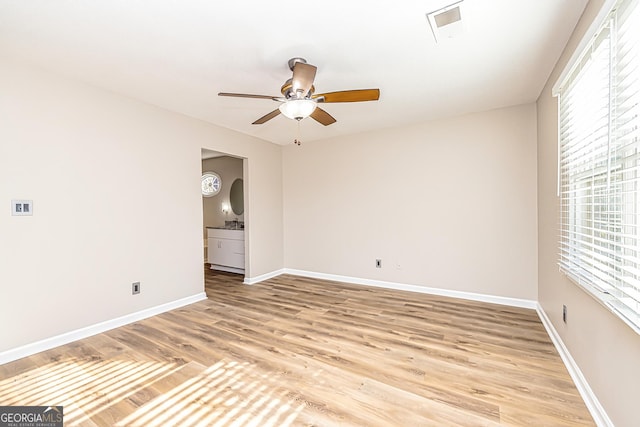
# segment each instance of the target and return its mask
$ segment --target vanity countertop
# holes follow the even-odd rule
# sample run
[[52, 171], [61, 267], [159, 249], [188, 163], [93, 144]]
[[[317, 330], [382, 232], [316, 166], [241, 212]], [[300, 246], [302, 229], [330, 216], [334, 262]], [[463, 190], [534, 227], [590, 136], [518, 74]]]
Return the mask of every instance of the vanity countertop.
[[244, 230], [244, 221], [242, 221], [235, 219], [236, 220], [226, 221], [225, 222], [223, 226], [209, 226], [205, 228], [209, 229], [230, 230]]
[[210, 229], [231, 230], [235, 230], [244, 231], [244, 227], [223, 226], [208, 226], [205, 228]]

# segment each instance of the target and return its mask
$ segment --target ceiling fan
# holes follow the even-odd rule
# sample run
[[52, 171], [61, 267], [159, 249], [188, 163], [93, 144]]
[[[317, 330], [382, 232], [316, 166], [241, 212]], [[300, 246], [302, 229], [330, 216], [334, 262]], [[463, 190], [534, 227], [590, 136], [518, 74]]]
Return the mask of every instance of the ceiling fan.
[[324, 110], [318, 107], [318, 103], [356, 102], [378, 100], [380, 93], [379, 89], [372, 89], [350, 90], [315, 94], [314, 80], [316, 75], [317, 67], [311, 65], [303, 58], [296, 57], [289, 60], [288, 65], [293, 74], [292, 78], [288, 79], [281, 88], [282, 97], [274, 96], [219, 92], [218, 96], [264, 99], [269, 99], [280, 103], [280, 107], [253, 122], [254, 125], [262, 124], [272, 119], [282, 113], [286, 117], [299, 121], [305, 118], [309, 117], [326, 126], [335, 123], [336, 119]]

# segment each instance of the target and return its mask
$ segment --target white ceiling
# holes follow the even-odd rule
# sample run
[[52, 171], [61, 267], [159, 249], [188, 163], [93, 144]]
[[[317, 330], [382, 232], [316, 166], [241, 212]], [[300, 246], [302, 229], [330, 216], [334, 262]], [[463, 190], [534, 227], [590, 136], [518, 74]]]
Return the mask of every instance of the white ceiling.
[[271, 100], [217, 97], [218, 91], [275, 95], [291, 73], [287, 66], [288, 59], [299, 55], [318, 68], [315, 83], [316, 93], [351, 89], [380, 88], [382, 94], [378, 102], [327, 104], [321, 106], [338, 120], [327, 128], [308, 118], [300, 123], [300, 140], [313, 140], [427, 121], [432, 119], [535, 101], [585, 6], [587, 0], [465, 0], [462, 13], [469, 32], [458, 38], [435, 42], [425, 15], [452, 3], [456, 0], [376, 0], [370, 1], [240, 0], [224, 1], [205, 0], [0, 0], [0, 55], [16, 56], [42, 67], [136, 99], [279, 144], [289, 144], [298, 136], [297, 122], [279, 116], [263, 125], [250, 124], [279, 105]]

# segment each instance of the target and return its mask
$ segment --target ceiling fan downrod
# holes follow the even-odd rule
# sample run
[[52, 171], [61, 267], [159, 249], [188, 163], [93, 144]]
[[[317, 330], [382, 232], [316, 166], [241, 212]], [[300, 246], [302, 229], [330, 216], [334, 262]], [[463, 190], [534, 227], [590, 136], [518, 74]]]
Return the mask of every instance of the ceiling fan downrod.
[[288, 65], [289, 68], [292, 72], [294, 69], [296, 64], [298, 63], [307, 64], [307, 60], [301, 57], [295, 57], [290, 59], [289, 58]]

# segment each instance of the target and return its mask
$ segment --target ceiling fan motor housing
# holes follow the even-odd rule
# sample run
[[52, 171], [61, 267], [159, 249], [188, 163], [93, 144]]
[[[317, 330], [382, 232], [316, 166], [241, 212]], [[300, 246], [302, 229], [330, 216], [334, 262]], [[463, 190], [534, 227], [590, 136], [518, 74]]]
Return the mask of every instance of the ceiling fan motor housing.
[[281, 88], [281, 92], [283, 96], [287, 99], [298, 98], [309, 98], [315, 91], [315, 87], [312, 85], [307, 94], [300, 96], [293, 91], [293, 85], [291, 77], [285, 82]]

